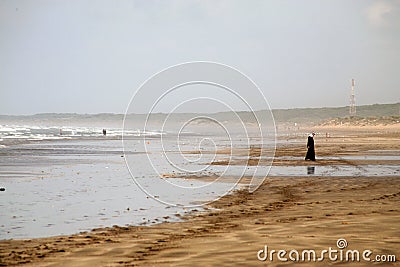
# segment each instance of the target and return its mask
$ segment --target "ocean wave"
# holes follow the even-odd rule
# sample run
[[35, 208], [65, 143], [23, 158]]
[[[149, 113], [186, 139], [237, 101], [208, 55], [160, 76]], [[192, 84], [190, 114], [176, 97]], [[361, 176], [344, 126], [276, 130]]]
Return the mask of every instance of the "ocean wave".
[[[74, 137], [99, 137], [104, 136], [103, 132], [103, 128], [97, 127], [73, 127], [67, 126], [63, 127], [47, 126], [38, 126], [16, 125], [0, 125], [0, 136], [1, 140], [6, 139], [40, 140], [73, 138]], [[124, 130], [120, 128], [110, 128], [106, 130], [106, 137], [121, 137], [122, 135], [126, 136], [147, 137], [159, 137], [167, 133], [160, 131], [130, 130]]]

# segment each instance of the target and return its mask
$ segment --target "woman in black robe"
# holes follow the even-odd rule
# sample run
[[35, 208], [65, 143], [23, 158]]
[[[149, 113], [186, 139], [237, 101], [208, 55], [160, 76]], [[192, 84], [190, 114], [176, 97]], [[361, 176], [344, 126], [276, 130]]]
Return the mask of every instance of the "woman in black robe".
[[308, 148], [307, 153], [305, 159], [306, 160], [316, 161], [315, 160], [315, 154], [314, 143], [314, 139], [315, 133], [313, 133], [308, 136], [307, 147]]

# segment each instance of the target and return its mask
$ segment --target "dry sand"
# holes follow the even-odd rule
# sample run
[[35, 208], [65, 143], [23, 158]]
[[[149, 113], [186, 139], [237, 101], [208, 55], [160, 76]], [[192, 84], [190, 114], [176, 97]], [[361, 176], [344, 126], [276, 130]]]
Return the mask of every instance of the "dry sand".
[[[24, 263], [28, 266], [112, 266], [116, 265], [137, 266], [279, 266], [287, 265], [323, 266], [340, 264], [340, 262], [330, 262], [327, 256], [324, 262], [307, 262], [299, 263], [278, 261], [276, 255], [273, 262], [262, 262], [257, 259], [257, 252], [267, 245], [269, 249], [299, 250], [314, 249], [319, 252], [330, 247], [336, 249], [336, 241], [340, 238], [345, 238], [348, 243], [347, 249], [373, 250], [372, 259], [376, 254], [395, 255], [400, 259], [400, 176], [385, 177], [285, 177], [267, 178], [262, 186], [255, 193], [250, 194], [245, 191], [239, 191], [212, 204], [206, 212], [193, 212], [184, 222], [168, 223], [145, 227], [115, 227], [95, 230], [91, 232], [74, 235], [26, 240], [14, 240], [0, 241], [0, 264], [5, 265], [18, 265]], [[351, 134], [344, 135], [340, 132], [331, 132], [331, 138], [316, 136], [317, 155], [392, 155], [400, 151], [400, 134], [397, 130], [380, 132], [356, 131], [352, 129]], [[285, 143], [277, 149], [277, 156], [304, 156], [304, 143], [286, 145]], [[302, 160], [277, 161], [273, 164], [291, 165], [308, 164]], [[356, 263], [341, 263], [344, 266], [366, 266], [373, 263], [362, 262]], [[340, 163], [356, 165], [365, 163], [354, 160]], [[381, 266], [400, 266], [398, 261], [394, 263], [386, 263]], [[336, 162], [318, 161], [314, 164], [337, 164]], [[400, 166], [400, 162], [394, 160], [391, 165]], [[367, 164], [382, 164], [372, 161]]]

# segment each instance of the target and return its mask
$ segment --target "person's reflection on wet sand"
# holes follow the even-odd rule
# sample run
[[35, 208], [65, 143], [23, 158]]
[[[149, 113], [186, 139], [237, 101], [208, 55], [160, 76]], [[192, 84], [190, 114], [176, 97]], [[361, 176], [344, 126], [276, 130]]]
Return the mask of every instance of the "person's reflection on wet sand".
[[313, 175], [315, 172], [315, 166], [307, 166], [307, 174], [309, 175]]

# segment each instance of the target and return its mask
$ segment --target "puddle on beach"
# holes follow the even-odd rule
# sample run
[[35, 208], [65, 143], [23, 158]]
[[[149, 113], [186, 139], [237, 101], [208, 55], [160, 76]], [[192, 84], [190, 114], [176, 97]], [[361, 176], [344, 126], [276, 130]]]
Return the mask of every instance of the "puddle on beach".
[[[332, 156], [319, 156], [318, 155], [317, 160], [375, 160], [379, 161], [392, 160], [399, 160], [400, 162], [400, 154], [384, 155], [373, 155], [375, 154], [370, 155], [366, 154], [367, 155], [354, 155], [336, 156], [338, 157]], [[304, 157], [286, 156], [282, 156], [280, 157], [276, 157], [276, 159], [289, 160], [304, 160]]]
[[[339, 176], [351, 176], [349, 177], [358, 176], [365, 176], [363, 177], [372, 176], [396, 176], [400, 175], [400, 166], [388, 165], [363, 165], [359, 166], [347, 165], [331, 165], [327, 166], [272, 166], [268, 175], [269, 176], [292, 176], [294, 177], [311, 175], [320, 176], [332, 176], [330, 177]], [[239, 166], [231, 166], [226, 174], [228, 176], [236, 176], [241, 175], [243, 169]], [[255, 167], [249, 166], [244, 173], [244, 176], [248, 176], [253, 173]], [[218, 164], [209, 169], [216, 173], [217, 173], [223, 170]], [[257, 171], [256, 174], [257, 177]]]
[[360, 166], [344, 165], [333, 165], [329, 166], [272, 166], [269, 176], [307, 176], [307, 175], [339, 177], [342, 176], [348, 177], [361, 176], [365, 177], [372, 176], [396, 176], [400, 175], [400, 167], [391, 165], [364, 165]]

